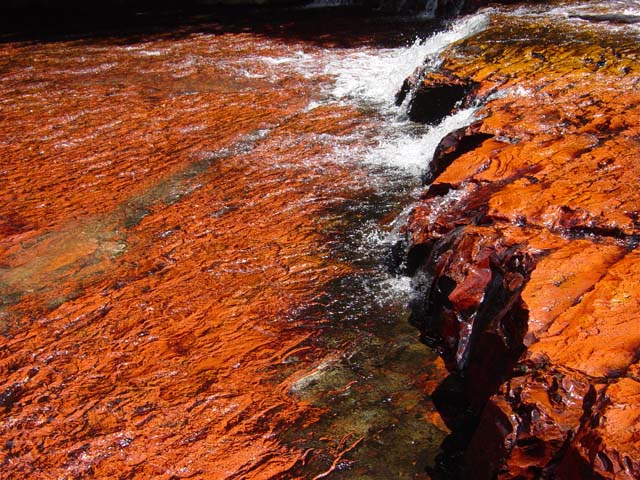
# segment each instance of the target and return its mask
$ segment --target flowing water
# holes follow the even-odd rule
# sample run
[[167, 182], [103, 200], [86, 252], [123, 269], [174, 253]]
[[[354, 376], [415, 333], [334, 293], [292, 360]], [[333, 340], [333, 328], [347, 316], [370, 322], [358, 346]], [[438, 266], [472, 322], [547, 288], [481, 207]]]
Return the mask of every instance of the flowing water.
[[452, 42], [484, 30], [489, 23], [489, 12], [468, 16], [446, 27], [424, 20], [345, 19], [300, 10], [289, 17], [218, 22], [206, 19], [153, 32], [132, 31], [34, 41], [6, 40], [0, 45], [0, 331], [0, 438], [3, 478], [415, 478], [433, 458], [447, 431], [427, 396], [444, 375], [434, 355], [421, 345], [406, 321], [409, 280], [389, 273], [384, 260], [400, 217], [420, 186], [420, 172], [444, 134], [471, 122], [476, 109], [463, 110], [432, 127], [412, 124], [393, 103], [401, 82], [425, 61], [437, 68], [439, 52]]
[[2, 188], [0, 294], [2, 405], [1, 441], [5, 476], [132, 478], [254, 478], [293, 477], [412, 478], [433, 456], [446, 431], [428, 400], [428, 392], [443, 374], [405, 320], [409, 280], [389, 275], [383, 260], [398, 216], [419, 184], [420, 165], [445, 132], [409, 124], [392, 100], [403, 79], [428, 57], [436, 63], [438, 52], [451, 42], [482, 28], [485, 16], [472, 17], [427, 40], [434, 23], [370, 20], [357, 31], [346, 21], [318, 30], [316, 14], [299, 13], [296, 25], [279, 19], [281, 26], [202, 22], [164, 32], [61, 39], [41, 42], [7, 41], [0, 47]]

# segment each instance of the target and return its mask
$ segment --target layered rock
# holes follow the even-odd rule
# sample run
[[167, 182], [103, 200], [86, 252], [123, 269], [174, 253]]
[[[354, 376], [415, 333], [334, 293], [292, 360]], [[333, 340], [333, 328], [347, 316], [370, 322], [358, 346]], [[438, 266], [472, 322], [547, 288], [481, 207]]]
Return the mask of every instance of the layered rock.
[[449, 49], [442, 67], [446, 75], [422, 75], [418, 91], [424, 110], [438, 111], [441, 101], [433, 95], [466, 85], [464, 102], [483, 101], [478, 123], [445, 137], [425, 177], [429, 184], [409, 218], [406, 233], [418, 293], [412, 321], [420, 329], [423, 340], [439, 352], [460, 388], [447, 391], [447, 403], [461, 406], [457, 413], [447, 410], [444, 417], [454, 429], [469, 428], [468, 436], [455, 444], [464, 451], [464, 468], [457, 475], [470, 478], [640, 478], [640, 387], [637, 362], [640, 351], [640, 251], [636, 250], [640, 233], [640, 195], [634, 184], [640, 173], [640, 80], [636, 37], [594, 26], [575, 25], [541, 18], [522, 20], [507, 14], [498, 18], [486, 32]]

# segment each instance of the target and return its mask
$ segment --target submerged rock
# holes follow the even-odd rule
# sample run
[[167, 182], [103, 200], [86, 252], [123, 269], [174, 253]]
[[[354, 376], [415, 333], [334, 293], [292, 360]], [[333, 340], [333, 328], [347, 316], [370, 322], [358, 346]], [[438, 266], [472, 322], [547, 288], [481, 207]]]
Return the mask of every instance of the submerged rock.
[[408, 220], [405, 232], [417, 273], [413, 279], [419, 295], [413, 306], [412, 323], [420, 329], [422, 338], [442, 356], [449, 370], [459, 379], [456, 388], [442, 387], [449, 406], [457, 405], [462, 420], [450, 411], [442, 412], [461, 439], [454, 443], [464, 453], [446, 452], [455, 461], [465, 459], [456, 476], [478, 479], [505, 478], [640, 478], [640, 390], [637, 361], [640, 350], [640, 261], [640, 194], [633, 183], [640, 175], [640, 105], [637, 34], [575, 24], [541, 16], [533, 20], [503, 14], [484, 32], [445, 51], [442, 74], [423, 79], [419, 89], [425, 97], [443, 95], [436, 117], [444, 115], [470, 93], [485, 104], [478, 114], [483, 120], [445, 137], [424, 177], [429, 184]]

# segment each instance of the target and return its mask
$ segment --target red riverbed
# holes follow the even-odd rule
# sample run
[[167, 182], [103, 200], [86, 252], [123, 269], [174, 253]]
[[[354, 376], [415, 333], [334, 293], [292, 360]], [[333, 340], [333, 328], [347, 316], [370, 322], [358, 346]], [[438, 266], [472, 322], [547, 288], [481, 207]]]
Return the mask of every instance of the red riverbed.
[[[355, 273], [356, 267], [333, 256], [326, 240], [333, 226], [327, 213], [369, 192], [368, 170], [348, 161], [337, 161], [331, 154], [338, 145], [350, 143], [357, 131], [361, 146], [378, 120], [345, 103], [306, 109], [320, 88], [299, 71], [263, 61], [305, 54], [320, 57], [323, 45], [211, 27], [205, 32], [192, 29], [161, 34], [36, 42], [7, 42], [0, 45], [0, 310], [0, 459], [3, 478], [290, 478], [315, 453], [289, 437], [320, 419], [325, 410], [289, 393], [292, 386], [326, 364], [327, 349], [316, 341], [327, 321], [319, 307], [306, 317], [331, 282]], [[362, 436], [336, 431], [314, 473], [319, 475], [336, 467], [347, 451], [358, 448]]]

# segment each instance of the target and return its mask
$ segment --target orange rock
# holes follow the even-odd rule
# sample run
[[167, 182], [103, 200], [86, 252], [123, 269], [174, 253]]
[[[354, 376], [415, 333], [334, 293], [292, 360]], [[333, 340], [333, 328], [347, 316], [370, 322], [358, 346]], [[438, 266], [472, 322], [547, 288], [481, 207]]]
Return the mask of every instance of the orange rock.
[[557, 317], [544, 333], [539, 333], [539, 341], [529, 347], [528, 355], [531, 359], [565, 366], [584, 373], [592, 377], [616, 377], [624, 373], [637, 357], [640, 346], [640, 300], [636, 294], [640, 289], [640, 252], [634, 251], [612, 266], [604, 277], [587, 293]]
[[[500, 14], [485, 32], [452, 46], [444, 55], [443, 70], [455, 86], [463, 78], [477, 83], [465, 101], [485, 100], [472, 132], [458, 132], [446, 138], [439, 150], [450, 157], [437, 158], [425, 192], [409, 217], [406, 233], [413, 262], [419, 265], [416, 283], [421, 294], [414, 307], [413, 323], [421, 329], [423, 340], [435, 347], [464, 385], [457, 391], [463, 400], [452, 399], [457, 389], [448, 389], [450, 402], [468, 409], [473, 419], [457, 425], [479, 425], [468, 438], [465, 456], [471, 478], [639, 478], [640, 453], [637, 427], [639, 404], [636, 361], [640, 352], [640, 255], [636, 249], [640, 238], [640, 193], [633, 182], [640, 177], [640, 103], [638, 62], [640, 51], [634, 39], [614, 32], [587, 28], [577, 31], [542, 18], [535, 21]], [[487, 135], [469, 149], [459, 147], [465, 136], [477, 133]]]
[[623, 378], [608, 386], [596, 403], [590, 416], [586, 419], [576, 437], [570, 444], [568, 451], [558, 469], [558, 478], [578, 478], [585, 475], [592, 475], [596, 478], [630, 480], [640, 478], [640, 406], [640, 383], [637, 377], [631, 378]]
[[607, 273], [608, 269], [627, 252], [623, 247], [613, 244], [598, 244], [585, 240], [577, 240], [566, 244], [542, 259], [536, 266], [522, 294], [523, 299], [529, 312], [528, 332], [525, 339], [527, 346], [536, 341], [540, 335], [547, 331], [555, 319], [578, 302], [584, 293], [592, 289], [595, 284]]

